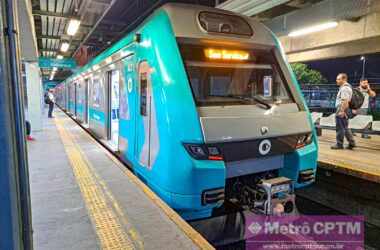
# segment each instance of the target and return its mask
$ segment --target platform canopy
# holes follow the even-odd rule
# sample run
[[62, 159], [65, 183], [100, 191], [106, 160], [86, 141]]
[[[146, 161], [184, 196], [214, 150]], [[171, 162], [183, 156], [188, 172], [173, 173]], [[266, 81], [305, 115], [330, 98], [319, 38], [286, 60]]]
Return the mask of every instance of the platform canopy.
[[[31, 0], [38, 44], [39, 56], [44, 58], [48, 57], [55, 58], [75, 58], [79, 66], [84, 64], [91, 58], [105, 49], [135, 27], [148, 15], [160, 6], [168, 2], [179, 2], [204, 5], [213, 7], [223, 1], [211, 0], [183, 0], [179, 1], [163, 0], [63, 0]], [[79, 27], [75, 34], [69, 36], [68, 31], [69, 25], [72, 20], [80, 21]], [[55, 80], [63, 79], [72, 73], [66, 69], [59, 69], [55, 75]], [[45, 78], [49, 78], [51, 71], [48, 67], [41, 70]], [[63, 43], [68, 43], [67, 51], [63, 52], [61, 49]]]
[[[254, 0], [31, 0], [40, 57], [55, 57], [75, 58], [79, 66], [83, 65], [91, 58], [107, 48], [139, 24], [147, 16], [157, 8], [166, 3], [171, 2], [177, 2], [202, 5], [215, 7], [240, 13], [251, 16], [261, 21], [266, 21], [293, 11], [304, 8], [317, 3], [322, 0], [292, 0], [288, 1], [278, 0], [274, 1]], [[67, 34], [68, 28], [71, 21], [80, 22], [79, 27], [75, 34], [71, 35]], [[67, 70], [58, 69], [55, 75], [55, 80], [65, 79], [71, 72]], [[48, 78], [52, 70], [44, 68], [43, 75]], [[63, 43], [67, 43], [67, 51], [62, 52], [61, 49]]]

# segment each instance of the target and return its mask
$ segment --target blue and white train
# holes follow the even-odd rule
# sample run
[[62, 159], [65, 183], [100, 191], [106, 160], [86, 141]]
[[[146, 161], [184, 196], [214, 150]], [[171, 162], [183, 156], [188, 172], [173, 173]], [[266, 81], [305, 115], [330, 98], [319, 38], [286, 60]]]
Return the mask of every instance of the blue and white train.
[[262, 24], [244, 16], [214, 8], [172, 3], [161, 6], [132, 32], [95, 58], [56, 88], [57, 103], [87, 127], [89, 131], [105, 142], [132, 168], [136, 175], [184, 218], [190, 220], [212, 216], [213, 210], [220, 207], [226, 200], [265, 214], [294, 213], [294, 188], [300, 188], [313, 183], [317, 164], [317, 139], [310, 116], [298, 84], [286, 60], [277, 38]]

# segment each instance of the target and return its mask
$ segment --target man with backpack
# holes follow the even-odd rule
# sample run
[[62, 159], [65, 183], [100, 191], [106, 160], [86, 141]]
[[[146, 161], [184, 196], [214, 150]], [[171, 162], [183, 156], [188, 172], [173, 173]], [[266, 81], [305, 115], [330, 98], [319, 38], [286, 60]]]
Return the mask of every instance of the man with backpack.
[[[362, 106], [358, 109], [356, 114], [361, 115], [368, 115], [369, 107], [369, 99], [370, 97], [374, 97], [376, 96], [376, 92], [371, 89], [367, 79], [361, 79], [358, 89], [363, 95], [364, 99]], [[371, 137], [367, 134], [363, 133], [361, 137], [364, 138], [368, 139]]]
[[49, 105], [48, 118], [53, 118], [52, 114], [53, 112], [55, 100], [53, 92], [53, 89], [49, 89], [47, 93], [45, 94], [44, 99], [45, 99], [45, 103]]
[[[353, 95], [353, 89], [347, 81], [348, 78], [346, 73], [339, 73], [336, 79], [336, 82], [339, 87], [339, 90], [336, 99], [335, 108], [336, 106], [336, 144], [330, 147], [335, 150], [344, 149], [343, 145], [345, 136], [349, 144], [347, 149], [352, 149], [356, 146], [351, 130], [348, 126], [349, 122], [349, 117], [350, 119], [352, 113], [350, 109], [350, 105], [352, 101]], [[357, 93], [355, 91], [355, 96]]]

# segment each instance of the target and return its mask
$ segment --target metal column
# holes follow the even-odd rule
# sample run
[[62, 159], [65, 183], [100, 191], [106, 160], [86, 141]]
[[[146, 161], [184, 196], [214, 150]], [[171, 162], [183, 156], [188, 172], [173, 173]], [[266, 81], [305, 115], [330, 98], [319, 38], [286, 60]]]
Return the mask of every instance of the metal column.
[[16, 0], [2, 0], [0, 3], [0, 30], [4, 32], [0, 32], [0, 205], [0, 249], [32, 249], [32, 241], [31, 218], [28, 170], [24, 127], [25, 125], [23, 110], [22, 87], [20, 83], [20, 70], [19, 49], [18, 45]]

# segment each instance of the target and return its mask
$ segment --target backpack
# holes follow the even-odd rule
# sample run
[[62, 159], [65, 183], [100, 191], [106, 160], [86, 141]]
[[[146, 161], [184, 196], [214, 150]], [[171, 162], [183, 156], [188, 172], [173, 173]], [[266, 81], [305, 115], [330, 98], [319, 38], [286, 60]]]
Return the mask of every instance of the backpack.
[[50, 104], [50, 102], [51, 102], [49, 97], [47, 93], [45, 93], [44, 96], [44, 100], [45, 104]]
[[357, 88], [352, 88], [352, 97], [349, 103], [349, 108], [354, 110], [359, 109], [360, 109], [363, 103], [365, 98], [364, 97], [363, 93]]

